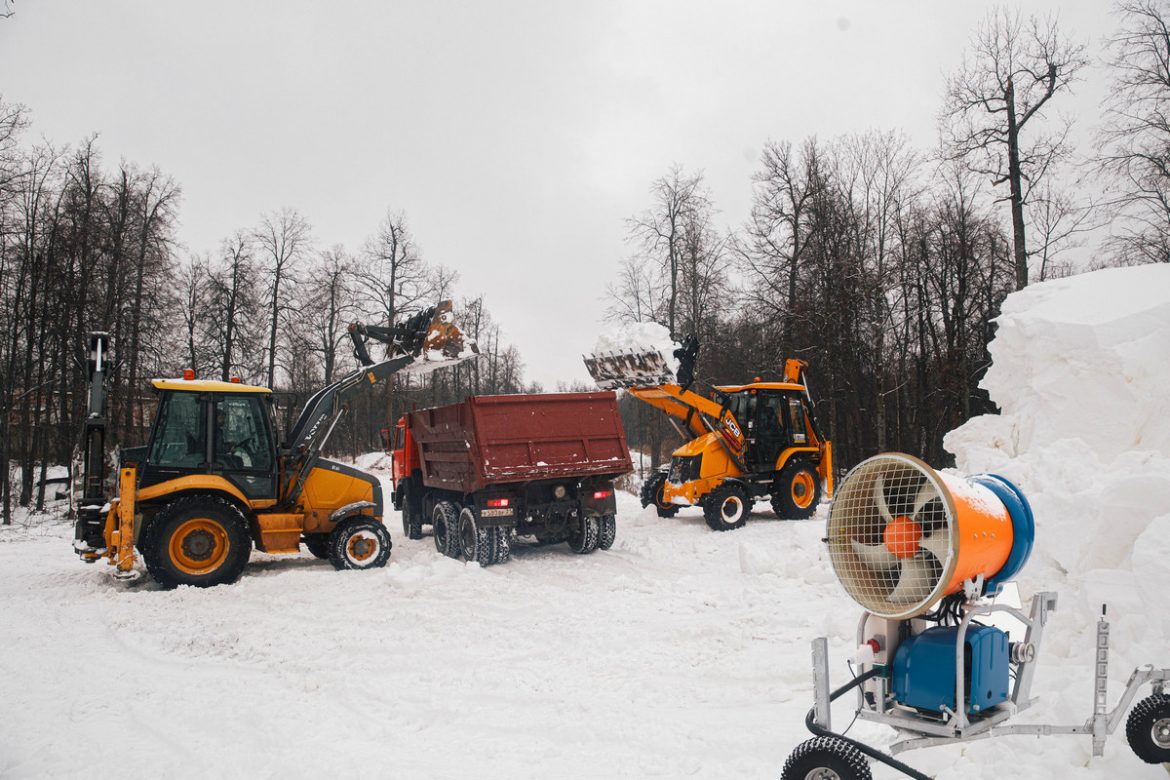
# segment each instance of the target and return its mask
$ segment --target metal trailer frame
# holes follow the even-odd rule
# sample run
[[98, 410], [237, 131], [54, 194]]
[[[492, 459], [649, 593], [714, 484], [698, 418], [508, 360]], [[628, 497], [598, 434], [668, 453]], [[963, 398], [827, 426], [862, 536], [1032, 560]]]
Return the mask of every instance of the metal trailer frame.
[[[893, 756], [909, 750], [1011, 735], [1085, 735], [1093, 737], [1093, 756], [1103, 756], [1106, 737], [1117, 729], [1139, 689], [1150, 683], [1155, 694], [1164, 694], [1170, 686], [1170, 668], [1138, 667], [1133, 671], [1119, 700], [1111, 711], [1107, 707], [1109, 644], [1109, 625], [1103, 610], [1097, 626], [1093, 711], [1089, 718], [1079, 725], [1037, 724], [1007, 725], [1006, 721], [1028, 708], [1035, 701], [1030, 695], [1040, 646], [1049, 614], [1056, 609], [1056, 593], [1042, 592], [1033, 596], [1029, 614], [1010, 606], [968, 598], [958, 630], [956, 646], [956, 706], [954, 712], [944, 708], [943, 717], [936, 720], [908, 708], [886, 706], [888, 677], [876, 676], [870, 678], [878, 686], [871, 705], [865, 698], [864, 686], [858, 686], [856, 716], [861, 719], [890, 726], [904, 737], [887, 748]], [[1027, 627], [1024, 642], [1013, 643], [1010, 660], [1016, 667], [1016, 678], [1009, 700], [989, 709], [986, 714], [972, 721], [966, 713], [964, 651], [966, 634], [973, 618], [998, 613], [1010, 613]], [[812, 642], [815, 705], [811, 717], [814, 725], [831, 732], [828, 639], [822, 636]], [[858, 645], [863, 644], [869, 612], [864, 612], [858, 626]], [[873, 664], [861, 664], [857, 677], [862, 676]], [[973, 583], [968, 596], [978, 591], [979, 583]], [[866, 756], [871, 763], [878, 759]]]

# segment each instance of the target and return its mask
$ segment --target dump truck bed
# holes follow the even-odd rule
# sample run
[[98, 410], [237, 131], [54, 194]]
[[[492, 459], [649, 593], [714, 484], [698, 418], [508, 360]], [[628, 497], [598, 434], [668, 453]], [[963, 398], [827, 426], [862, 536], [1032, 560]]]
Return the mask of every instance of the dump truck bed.
[[476, 396], [462, 403], [410, 412], [407, 422], [417, 445], [423, 483], [429, 487], [472, 493], [493, 485], [549, 479], [580, 477], [615, 477], [633, 470], [614, 392]]

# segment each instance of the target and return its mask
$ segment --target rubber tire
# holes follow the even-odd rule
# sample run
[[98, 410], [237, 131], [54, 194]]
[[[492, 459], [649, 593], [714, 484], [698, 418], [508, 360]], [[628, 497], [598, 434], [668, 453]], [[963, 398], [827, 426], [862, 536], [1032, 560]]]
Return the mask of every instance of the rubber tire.
[[505, 563], [510, 560], [511, 552], [511, 528], [504, 526], [498, 526], [489, 530], [493, 531], [494, 559], [495, 563]]
[[609, 550], [614, 544], [616, 537], [616, 519], [614, 515], [603, 515], [599, 522], [599, 530], [598, 549], [605, 550]]
[[[143, 546], [143, 558], [148, 572], [153, 579], [164, 587], [171, 588], [183, 585], [198, 587], [210, 587], [235, 582], [243, 572], [250, 556], [252, 545], [246, 518], [238, 507], [228, 499], [218, 495], [196, 494], [177, 498], [164, 507], [152, 520], [146, 531], [146, 542]], [[204, 517], [218, 523], [227, 534], [230, 553], [218, 569], [203, 575], [192, 575], [181, 571], [171, 563], [168, 552], [170, 538], [179, 524], [194, 517]]]
[[[821, 498], [821, 481], [814, 465], [802, 458], [789, 462], [774, 479], [771, 506], [777, 517], [782, 519], [803, 520], [814, 515]], [[794, 479], [800, 472], [806, 472], [811, 475], [814, 487], [813, 499], [807, 507], [801, 508], [794, 503], [791, 496], [791, 490]]]
[[597, 550], [599, 539], [599, 527], [597, 515], [582, 514], [579, 522], [576, 527], [570, 529], [567, 541], [571, 551], [577, 554], [589, 554]]
[[459, 537], [460, 551], [464, 560], [468, 562], [475, 562], [484, 567], [492, 565], [496, 562], [496, 535], [491, 529], [480, 527], [477, 511], [472, 507], [464, 507], [459, 516]]
[[407, 477], [400, 483], [400, 492], [402, 496], [401, 512], [404, 536], [408, 539], [418, 540], [423, 538], [422, 528], [423, 524], [421, 517], [416, 516], [414, 509], [415, 501], [413, 495], [414, 491]]
[[662, 498], [662, 491], [667, 479], [667, 473], [659, 471], [651, 475], [643, 484], [641, 491], [641, 503], [643, 507], [654, 505], [659, 517], [666, 518], [674, 517], [679, 512], [680, 506], [665, 503]]
[[833, 772], [842, 780], [873, 780], [870, 767], [864, 756], [859, 750], [843, 740], [833, 737], [816, 737], [802, 743], [790, 754], [782, 770], [781, 780], [806, 780], [809, 774], [819, 769], [827, 769]]
[[1145, 762], [1151, 764], [1170, 763], [1170, 747], [1161, 747], [1154, 740], [1152, 730], [1157, 721], [1170, 719], [1170, 695], [1160, 694], [1152, 694], [1136, 704], [1131, 711], [1126, 724], [1126, 735], [1128, 743], [1136, 756]]
[[[390, 535], [384, 524], [370, 517], [355, 517], [343, 521], [337, 525], [329, 537], [329, 560], [336, 570], [365, 570], [384, 567], [391, 556], [392, 543]], [[355, 534], [363, 531], [370, 532], [377, 536], [380, 546], [376, 554], [366, 562], [353, 561], [347, 554], [348, 541]]]
[[450, 501], [441, 501], [436, 504], [432, 513], [432, 525], [434, 540], [437, 551], [448, 557], [455, 558], [459, 556], [460, 550], [458, 530], [458, 523], [459, 509], [458, 505]]
[[[744, 526], [752, 507], [752, 502], [744, 488], [733, 483], [725, 482], [707, 495], [702, 502], [704, 517], [708, 525], [712, 530], [721, 531], [735, 530]], [[732, 499], [738, 499], [742, 506], [742, 513], [732, 522], [727, 522], [723, 515], [723, 506]]]
[[330, 538], [328, 534], [306, 534], [302, 536], [302, 541], [309, 552], [318, 559], [329, 559], [329, 554]]

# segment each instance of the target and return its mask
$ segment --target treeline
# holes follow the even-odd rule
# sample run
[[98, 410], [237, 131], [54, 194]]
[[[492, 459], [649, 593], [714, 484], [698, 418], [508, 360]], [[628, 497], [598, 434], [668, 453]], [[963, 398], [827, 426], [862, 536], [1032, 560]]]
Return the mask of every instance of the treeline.
[[[263, 215], [255, 226], [234, 232], [213, 252], [189, 255], [177, 240], [181, 186], [161, 171], [127, 162], [107, 167], [93, 138], [69, 149], [22, 142], [29, 128], [25, 110], [0, 99], [0, 464], [0, 502], [4, 523], [10, 522], [13, 505], [44, 507], [46, 467], [72, 462], [86, 403], [88, 331], [108, 331], [111, 344], [109, 445], [144, 442], [155, 405], [148, 378], [177, 375], [192, 367], [200, 378], [236, 378], [274, 388], [282, 432], [310, 393], [356, 367], [347, 331], [349, 321], [387, 325], [455, 293], [456, 272], [425, 260], [401, 212], [390, 212], [358, 252], [320, 244], [303, 216], [290, 208]], [[330, 442], [334, 451], [361, 452], [380, 447], [379, 431], [412, 404], [427, 405], [461, 400], [467, 393], [514, 393], [526, 389], [520, 353], [506, 342], [482, 299], [456, 299], [460, 325], [479, 345], [484, 358], [417, 378], [405, 377], [356, 404]]]
[[[995, 410], [978, 383], [990, 363], [988, 348], [1003, 298], [1029, 283], [1106, 265], [1170, 261], [1170, 130], [1163, 109], [1170, 101], [1170, 73], [1163, 53], [1170, 50], [1170, 4], [1160, 0], [1135, 0], [1117, 5], [1121, 25], [1107, 52], [1114, 87], [1092, 150], [1078, 150], [1070, 144], [1069, 123], [1055, 110], [1091, 58], [1050, 19], [1026, 18], [1005, 8], [992, 12], [974, 36], [964, 64], [945, 83], [939, 148], [917, 150], [899, 131], [765, 143], [753, 181], [752, 210], [744, 225], [725, 231], [715, 225], [718, 212], [702, 175], [675, 166], [650, 187], [650, 207], [627, 222], [633, 252], [610, 291], [609, 316], [618, 321], [655, 321], [669, 328], [676, 339], [693, 332], [702, 342], [697, 375], [707, 386], [779, 378], [786, 357], [805, 358], [821, 423], [833, 440], [837, 466], [847, 467], [880, 450], [903, 450], [942, 466], [951, 462], [941, 437], [971, 416]], [[649, 449], [655, 462], [667, 456], [678, 440], [660, 415], [627, 398], [623, 403], [630, 443]], [[1095, 255], [1078, 265], [1070, 254], [1090, 232], [1105, 233]]]

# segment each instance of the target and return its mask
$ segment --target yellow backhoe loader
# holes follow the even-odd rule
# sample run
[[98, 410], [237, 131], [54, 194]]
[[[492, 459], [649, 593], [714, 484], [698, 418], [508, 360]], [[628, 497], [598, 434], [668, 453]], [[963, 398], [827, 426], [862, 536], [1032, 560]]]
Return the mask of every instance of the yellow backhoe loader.
[[832, 497], [833, 485], [831, 443], [820, 433], [805, 377], [806, 361], [795, 359], [786, 360], [783, 381], [714, 387], [710, 398], [691, 391], [699, 344], [692, 335], [673, 354], [678, 363], [677, 374], [658, 350], [594, 354], [585, 358], [587, 370], [602, 389], [622, 388], [640, 400], [665, 412], [685, 443], [673, 452], [670, 465], [647, 478], [642, 489], [642, 506], [654, 505], [661, 517], [673, 517], [682, 506], [701, 506], [708, 525], [715, 530], [728, 531], [744, 525], [754, 501], [768, 496], [777, 517], [800, 520], [812, 516], [821, 497]]
[[[282, 444], [278, 442], [270, 389], [238, 383], [197, 379], [189, 369], [182, 379], [153, 379], [159, 402], [148, 444], [120, 450], [116, 496], [107, 501], [105, 462], [107, 335], [95, 332], [90, 338], [88, 415], [84, 425], [82, 498], [75, 530], [74, 549], [84, 562], [109, 561], [117, 578], [134, 579], [136, 554], [141, 554], [147, 571], [161, 585], [211, 586], [235, 581], [242, 573], [253, 547], [268, 553], [297, 553], [302, 542], [313, 555], [330, 560], [336, 569], [368, 569], [386, 565], [392, 542], [383, 522], [383, 494], [377, 477], [320, 455], [351, 398], [399, 371], [459, 362], [477, 355], [474, 343], [466, 344], [451, 320], [451, 302], [444, 301], [393, 327], [350, 325], [349, 331], [360, 368], [311, 395]], [[370, 339], [388, 344], [387, 358], [375, 362], [366, 346]]]

